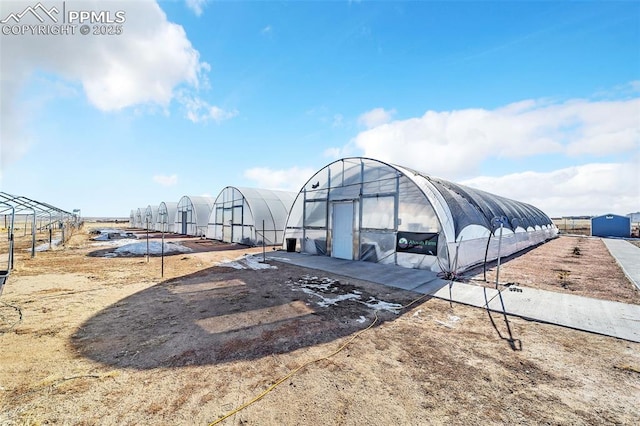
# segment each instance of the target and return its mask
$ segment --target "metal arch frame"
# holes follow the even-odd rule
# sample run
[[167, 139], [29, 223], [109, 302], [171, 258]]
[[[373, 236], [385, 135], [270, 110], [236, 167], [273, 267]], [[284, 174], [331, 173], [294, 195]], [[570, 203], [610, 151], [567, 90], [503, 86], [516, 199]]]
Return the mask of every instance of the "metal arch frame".
[[[61, 209], [46, 203], [38, 201], [22, 196], [18, 196], [4, 192], [0, 192], [0, 202], [4, 205], [8, 205], [13, 207], [13, 215], [24, 212], [28, 212], [27, 217], [32, 215], [32, 238], [31, 257], [35, 257], [36, 224], [37, 218], [49, 217], [49, 222], [45, 225], [38, 229], [43, 229], [47, 227], [51, 227], [54, 221], [54, 214], [57, 222], [64, 223], [78, 223], [78, 215]], [[26, 234], [26, 226], [25, 228], [25, 236]]]
[[0, 206], [4, 206], [7, 207], [3, 210], [0, 210], [0, 214], [6, 215], [7, 210], [11, 210], [11, 220], [10, 225], [8, 231], [9, 251], [8, 256], [8, 264], [6, 274], [7, 277], [13, 268], [13, 263], [14, 241], [14, 229], [15, 211], [15, 207], [5, 202], [0, 201]]
[[0, 206], [5, 206], [5, 210], [0, 210], [0, 214], [4, 213], [6, 217], [6, 213], [9, 210], [11, 210], [11, 223], [8, 230], [8, 241], [9, 239], [7, 266], [6, 270], [0, 268], [0, 295], [1, 295], [5, 284], [7, 280], [10, 275], [13, 268], [13, 248], [14, 246], [13, 231], [15, 215], [15, 207], [7, 203], [0, 201]]

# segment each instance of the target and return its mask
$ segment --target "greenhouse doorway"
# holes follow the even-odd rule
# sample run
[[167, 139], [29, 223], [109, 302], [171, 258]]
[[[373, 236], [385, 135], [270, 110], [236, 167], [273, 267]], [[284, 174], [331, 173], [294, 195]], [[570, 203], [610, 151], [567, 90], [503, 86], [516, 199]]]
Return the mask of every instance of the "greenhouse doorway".
[[187, 233], [187, 211], [182, 211], [181, 214], [181, 234], [186, 235]]
[[229, 243], [233, 242], [233, 212], [232, 208], [225, 207], [223, 210], [222, 233], [222, 241]]
[[353, 260], [353, 230], [354, 202], [340, 202], [338, 203], [333, 203], [332, 238], [332, 245], [331, 256], [342, 259]]

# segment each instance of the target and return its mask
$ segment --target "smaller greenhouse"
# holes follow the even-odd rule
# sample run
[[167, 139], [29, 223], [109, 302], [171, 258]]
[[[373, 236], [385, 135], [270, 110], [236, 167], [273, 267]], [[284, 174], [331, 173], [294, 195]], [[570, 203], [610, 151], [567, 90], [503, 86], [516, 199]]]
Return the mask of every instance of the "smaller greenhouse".
[[135, 210], [134, 224], [134, 228], [140, 228], [140, 229], [144, 228], [144, 220], [146, 211], [146, 207], [141, 207]]
[[149, 205], [145, 210], [143, 221], [143, 228], [149, 230], [154, 230], [155, 228], [156, 219], [158, 212], [158, 206], [153, 206]]
[[135, 227], [135, 222], [136, 210], [131, 210], [129, 220], [129, 227], [131, 228]]
[[183, 196], [179, 201], [176, 208], [176, 213], [174, 223], [174, 232], [185, 235], [204, 237], [207, 232], [208, 222], [214, 202], [213, 197], [195, 196]]
[[158, 207], [158, 210], [155, 223], [155, 230], [173, 233], [175, 228], [175, 220], [177, 209], [178, 202], [161, 202]]
[[285, 237], [287, 248], [294, 245], [301, 252], [344, 259], [399, 265], [405, 267], [448, 273], [460, 273], [484, 262], [494, 260], [499, 256], [507, 256], [556, 236], [558, 231], [548, 216], [534, 206], [447, 181], [404, 167], [385, 163], [377, 160], [357, 157], [338, 160], [326, 166], [310, 178], [300, 191], [293, 205], [286, 224]]
[[297, 194], [292, 192], [252, 188], [245, 188], [228, 186], [221, 191], [214, 203], [209, 220], [206, 237], [230, 243], [238, 243], [248, 245], [259, 245], [263, 243], [267, 245], [279, 245], [283, 243], [283, 235], [287, 217]]

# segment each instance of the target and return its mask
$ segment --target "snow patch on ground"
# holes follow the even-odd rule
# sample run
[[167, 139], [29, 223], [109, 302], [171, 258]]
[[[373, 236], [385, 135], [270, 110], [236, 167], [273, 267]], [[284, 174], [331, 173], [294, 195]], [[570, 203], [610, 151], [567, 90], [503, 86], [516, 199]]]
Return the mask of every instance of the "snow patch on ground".
[[250, 269], [254, 270], [269, 269], [277, 269], [277, 267], [266, 263], [262, 263], [258, 257], [251, 255], [245, 255], [232, 260], [230, 259], [225, 259], [221, 262], [216, 264], [216, 266], [229, 267], [235, 269]]
[[[49, 250], [50, 246], [49, 242], [48, 242], [37, 245], [34, 250], [37, 252], [43, 252]], [[56, 239], [52, 239], [52, 241], [51, 246], [54, 247], [58, 246], [61, 242], [61, 238], [54, 238]], [[29, 249], [25, 249], [25, 251], [31, 251], [31, 248], [27, 248]]]
[[367, 301], [362, 303], [368, 307], [377, 310], [384, 310], [393, 312], [398, 313], [402, 309], [402, 305], [394, 303], [390, 303], [378, 300], [372, 297]]
[[[326, 277], [320, 278], [316, 276], [305, 275], [296, 281], [288, 281], [294, 290], [301, 291], [306, 294], [318, 299], [315, 303], [320, 307], [334, 306], [341, 302], [351, 300], [361, 303], [374, 310], [384, 310], [397, 313], [402, 309], [402, 305], [382, 301], [372, 297], [365, 301], [360, 300], [362, 297], [362, 292], [355, 289], [347, 291], [345, 289], [353, 286], [344, 287], [338, 280], [331, 279]], [[359, 322], [364, 321], [363, 316]]]
[[[119, 247], [131, 244], [133, 244], [131, 239], [118, 239], [114, 240], [108, 240], [96, 242], [91, 244], [91, 246], [98, 247]], [[146, 247], [146, 241], [144, 244], [145, 244]]]
[[127, 232], [120, 229], [108, 228], [100, 229], [95, 231], [100, 234], [91, 240], [96, 241], [106, 241], [126, 239], [137, 239], [136, 235], [130, 232]]
[[[147, 255], [147, 242], [146, 242], [131, 243], [123, 245], [115, 249], [114, 253], [120, 254]], [[173, 242], [164, 243], [164, 254], [183, 253], [192, 252], [192, 249]], [[158, 255], [162, 253], [163, 249], [163, 243], [156, 241], [149, 241], [149, 255]]]
[[435, 319], [435, 322], [448, 328], [455, 328], [456, 323], [460, 320], [460, 317], [452, 315], [450, 315], [449, 314], [448, 321], [443, 321]]
[[338, 304], [340, 302], [347, 300], [355, 299], [359, 299], [361, 296], [351, 293], [339, 295], [333, 298], [327, 297], [308, 288], [302, 288], [302, 291], [306, 294], [314, 296], [321, 299], [320, 301], [316, 302], [318, 306], [323, 307], [333, 306]]

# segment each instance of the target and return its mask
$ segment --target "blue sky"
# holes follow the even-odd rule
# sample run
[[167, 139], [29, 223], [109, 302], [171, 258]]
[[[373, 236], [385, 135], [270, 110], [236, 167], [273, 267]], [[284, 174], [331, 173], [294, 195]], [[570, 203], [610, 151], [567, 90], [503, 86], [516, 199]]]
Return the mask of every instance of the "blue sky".
[[[41, 200], [65, 209], [80, 208], [85, 216], [128, 216], [131, 209], [191, 195], [217, 195], [226, 185], [298, 190], [312, 174], [334, 160], [346, 156], [365, 156], [410, 167], [440, 177], [534, 204], [552, 216], [608, 213], [624, 214], [640, 210], [640, 2], [479, 2], [201, 1], [140, 1], [132, 2], [96, 1], [65, 1], [63, 10], [125, 11], [120, 35], [74, 35], [11, 34], [34, 16], [15, 21], [5, 19], [38, 1], [3, 1], [0, 5], [0, 48], [2, 77], [0, 190]], [[43, 7], [62, 9], [63, 1], [41, 0]]]

